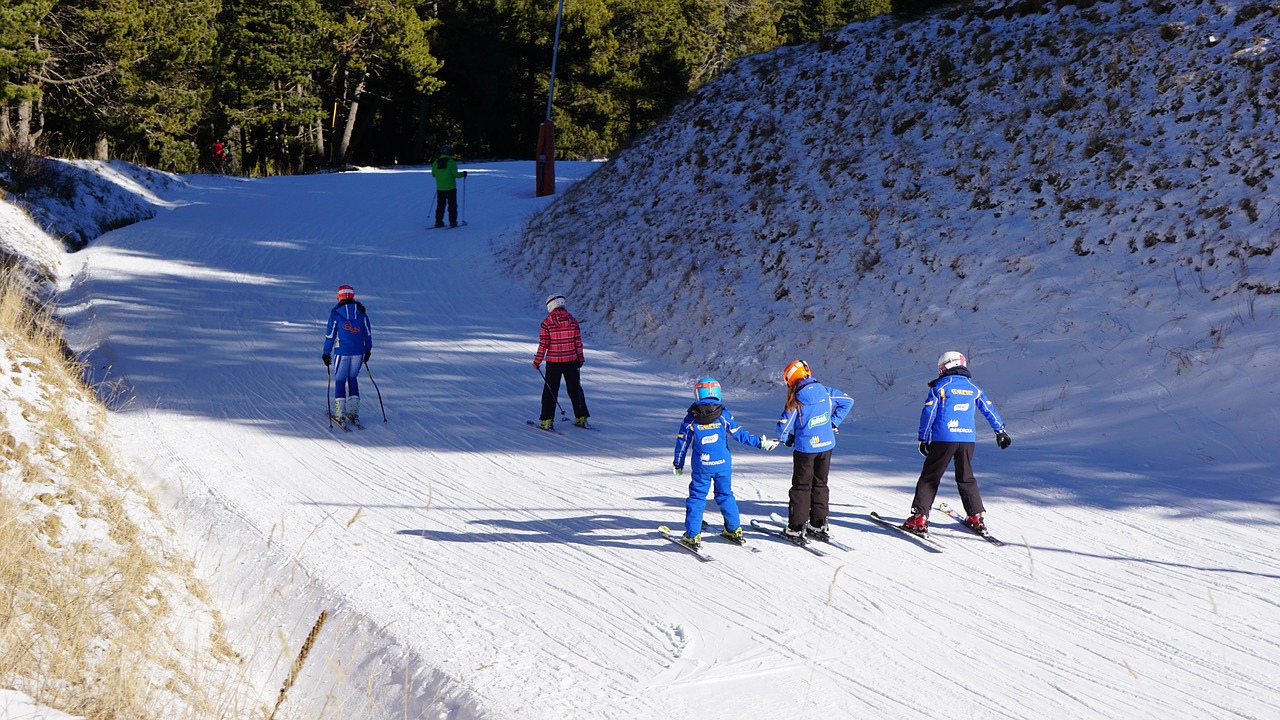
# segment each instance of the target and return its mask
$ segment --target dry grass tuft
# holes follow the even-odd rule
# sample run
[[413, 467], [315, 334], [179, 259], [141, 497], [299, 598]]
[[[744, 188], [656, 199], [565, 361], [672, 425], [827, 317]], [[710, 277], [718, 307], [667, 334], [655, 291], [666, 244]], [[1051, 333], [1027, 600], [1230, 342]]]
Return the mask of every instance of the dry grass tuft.
[[[0, 685], [21, 690], [50, 706], [95, 719], [249, 718], [262, 710], [228, 698], [239, 697], [235, 655], [188, 559], [173, 551], [164, 538], [172, 532], [155, 512], [153, 502], [113, 455], [107, 438], [105, 409], [82, 380], [82, 369], [65, 347], [50, 308], [34, 302], [26, 290], [31, 283], [15, 269], [0, 274], [0, 436]], [[193, 642], [188, 631], [192, 624], [209, 629]]]

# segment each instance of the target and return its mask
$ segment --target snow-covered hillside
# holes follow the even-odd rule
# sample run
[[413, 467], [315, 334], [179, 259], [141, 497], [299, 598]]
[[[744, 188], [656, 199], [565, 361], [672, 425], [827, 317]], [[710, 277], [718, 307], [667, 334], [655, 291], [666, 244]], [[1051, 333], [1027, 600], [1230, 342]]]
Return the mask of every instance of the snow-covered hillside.
[[[982, 3], [911, 22], [885, 18], [848, 27], [822, 43], [780, 50], [740, 62], [622, 155], [535, 219], [502, 263], [519, 276], [542, 276], [579, 294], [582, 314], [628, 344], [674, 360], [690, 374], [711, 370], [743, 383], [773, 385], [783, 364], [799, 355], [860, 391], [865, 419], [915, 404], [939, 352], [962, 349], [1013, 413], [1013, 431], [1055, 453], [1094, 445], [1123, 446], [1134, 467], [1176, 471], [1191, 467], [1214, 485], [1243, 474], [1265, 480], [1248, 491], [1274, 498], [1271, 428], [1276, 424], [1277, 390], [1261, 378], [1280, 358], [1271, 336], [1280, 302], [1280, 217], [1277, 201], [1280, 131], [1279, 7], [1272, 3], [1194, 2], [1008, 3]], [[908, 443], [915, 428], [907, 422], [894, 430]]]

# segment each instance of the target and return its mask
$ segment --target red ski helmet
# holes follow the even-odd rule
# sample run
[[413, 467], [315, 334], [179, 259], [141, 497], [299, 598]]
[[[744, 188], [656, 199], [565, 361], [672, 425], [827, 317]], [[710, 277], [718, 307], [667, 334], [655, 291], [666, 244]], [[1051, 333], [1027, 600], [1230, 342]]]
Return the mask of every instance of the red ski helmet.
[[354, 290], [350, 285], [341, 285], [337, 290], [337, 299], [340, 301], [347, 299], [354, 299], [355, 295]]

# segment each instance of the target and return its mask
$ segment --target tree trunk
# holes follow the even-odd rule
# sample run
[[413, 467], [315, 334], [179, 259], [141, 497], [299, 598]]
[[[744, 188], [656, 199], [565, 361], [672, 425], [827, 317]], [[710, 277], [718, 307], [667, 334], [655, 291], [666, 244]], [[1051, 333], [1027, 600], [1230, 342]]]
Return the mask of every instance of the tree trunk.
[[107, 136], [104, 134], [97, 137], [94, 148], [94, 159], [100, 161], [105, 161], [109, 159], [109, 141]]
[[352, 95], [352, 100], [345, 120], [343, 133], [336, 149], [335, 158], [335, 164], [340, 165], [345, 164], [359, 108], [361, 96], [365, 87], [365, 79], [361, 78]]
[[428, 129], [429, 95], [423, 91], [420, 100], [418, 122], [413, 141], [413, 145], [410, 151], [410, 162], [414, 164], [423, 164], [428, 158], [426, 151], [426, 142]]
[[16, 139], [16, 146], [20, 149], [29, 149], [32, 143], [31, 130], [31, 123], [33, 103], [29, 100], [19, 102], [17, 116]]

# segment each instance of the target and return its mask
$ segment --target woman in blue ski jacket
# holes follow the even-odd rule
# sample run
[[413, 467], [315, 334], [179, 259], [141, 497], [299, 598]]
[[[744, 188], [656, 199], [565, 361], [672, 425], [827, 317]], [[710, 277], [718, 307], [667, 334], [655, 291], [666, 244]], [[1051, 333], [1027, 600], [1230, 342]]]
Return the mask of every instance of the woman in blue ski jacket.
[[972, 468], [972, 460], [975, 448], [975, 410], [981, 412], [995, 433], [998, 447], [1005, 449], [1011, 445], [1011, 440], [999, 415], [980, 387], [972, 381], [965, 356], [957, 351], [947, 351], [940, 356], [937, 364], [939, 376], [929, 383], [929, 392], [921, 414], [918, 432], [919, 452], [925, 458], [913, 498], [911, 515], [904, 525], [907, 529], [920, 533], [927, 533], [927, 519], [942, 477], [953, 460], [956, 485], [966, 514], [964, 523], [976, 531], [986, 532], [983, 514], [985, 510]]
[[696, 400], [689, 408], [681, 424], [675, 446], [673, 472], [677, 477], [682, 474], [687, 454], [692, 453], [689, 495], [686, 504], [685, 531], [681, 541], [695, 549], [700, 546], [702, 523], [708, 490], [714, 487], [714, 498], [720, 508], [724, 523], [723, 536], [736, 542], [742, 542], [739, 510], [732, 489], [732, 462], [728, 444], [729, 437], [745, 445], [771, 450], [777, 447], [778, 441], [753, 435], [736, 424], [731, 414], [721, 401], [721, 386], [714, 378], [706, 377], [697, 381], [694, 388]]
[[343, 284], [337, 291], [338, 304], [332, 309], [328, 321], [322, 355], [322, 359], [327, 368], [333, 361], [335, 382], [333, 418], [340, 424], [348, 422], [359, 423], [359, 400], [358, 375], [363, 363], [369, 360], [372, 348], [371, 325], [365, 307], [355, 300], [353, 287]]
[[779, 437], [789, 446], [794, 446], [792, 485], [789, 494], [789, 508], [788, 527], [782, 532], [793, 542], [804, 545], [806, 532], [822, 540], [828, 539], [829, 490], [828, 478], [837, 429], [855, 402], [841, 390], [825, 387], [812, 378], [809, 366], [803, 360], [795, 360], [787, 366], [783, 374], [788, 390], [785, 409], [777, 424]]

